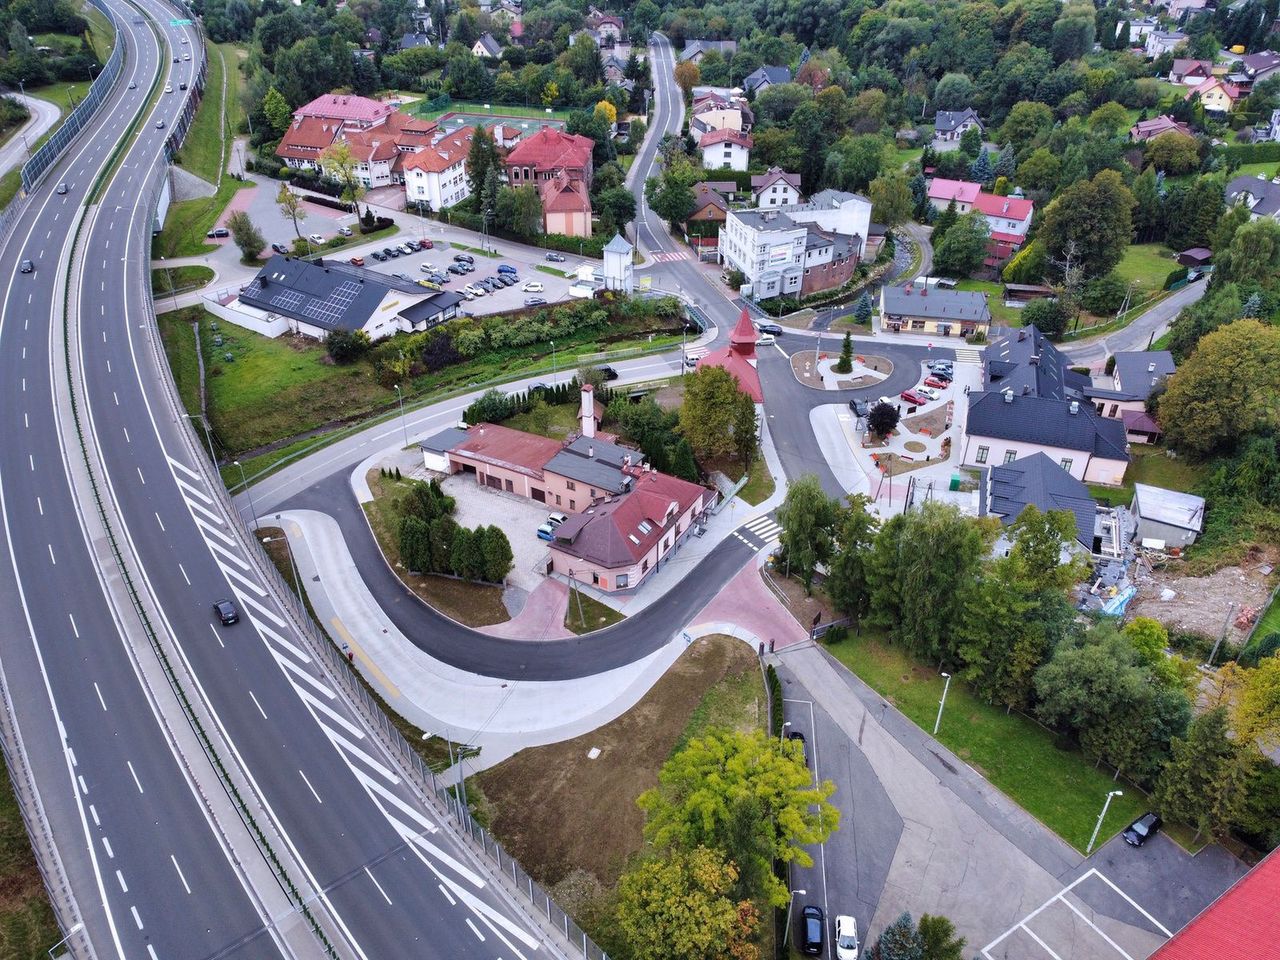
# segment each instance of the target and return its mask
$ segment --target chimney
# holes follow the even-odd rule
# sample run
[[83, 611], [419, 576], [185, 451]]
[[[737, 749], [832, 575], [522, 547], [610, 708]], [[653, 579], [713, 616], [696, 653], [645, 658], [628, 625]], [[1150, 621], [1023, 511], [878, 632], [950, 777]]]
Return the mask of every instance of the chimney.
[[588, 458], [593, 460], [594, 456], [594, 448], [593, 444], [588, 446]]
[[1026, 332], [1025, 328], [1019, 329], [1018, 338], [1019, 342], [1025, 341], [1026, 337]]
[[1005, 390], [1002, 394], [1005, 403], [1011, 404], [1013, 401], [1013, 394], [1012, 390]]
[[1156, 364], [1152, 361], [1148, 366], [1148, 371], [1152, 373], [1156, 372]]
[[1079, 410], [1079, 405], [1078, 401], [1072, 401], [1070, 405], [1070, 413], [1074, 415], [1078, 414]]
[[583, 385], [581, 389], [581, 409], [580, 416], [582, 437], [593, 438], [595, 434], [594, 399], [594, 387], [589, 383]]

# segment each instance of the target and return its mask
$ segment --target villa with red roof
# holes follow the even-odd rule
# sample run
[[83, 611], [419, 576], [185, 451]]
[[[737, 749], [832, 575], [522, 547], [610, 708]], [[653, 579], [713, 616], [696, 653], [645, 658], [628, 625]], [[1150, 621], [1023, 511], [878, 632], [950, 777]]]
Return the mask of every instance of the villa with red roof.
[[749, 317], [748, 311], [744, 307], [730, 337], [729, 346], [704, 355], [698, 362], [698, 369], [712, 366], [724, 368], [736, 377], [740, 389], [752, 397], [756, 404], [763, 404], [763, 392], [757, 367], [756, 346], [759, 336]]
[[751, 136], [732, 129], [725, 128], [710, 130], [701, 136], [698, 145], [702, 158], [702, 164], [705, 169], [730, 169], [740, 171], [747, 171], [753, 140]]
[[549, 233], [564, 233], [569, 236], [590, 236], [591, 226], [589, 191], [593, 176], [593, 158], [594, 142], [588, 137], [568, 133], [545, 125], [541, 130], [520, 140], [504, 159], [507, 180], [512, 187], [535, 185], [542, 200], [544, 212], [544, 229]]
[[562, 176], [550, 182], [543, 195], [544, 229], [546, 233], [575, 237], [590, 237], [592, 233], [592, 209], [588, 189], [582, 181], [569, 179]]
[[996, 267], [1007, 261], [1024, 243], [1031, 224], [1034, 206], [1031, 200], [1015, 196], [1001, 196], [984, 191], [980, 183], [935, 178], [930, 182], [928, 195], [936, 211], [945, 211], [953, 200], [957, 212], [962, 215], [976, 209], [985, 216], [990, 234], [985, 266]]
[[964, 214], [970, 210], [982, 188], [980, 184], [963, 181], [949, 180], [935, 177], [929, 183], [928, 196], [934, 207], [940, 212], [945, 211], [954, 199], [957, 213]]

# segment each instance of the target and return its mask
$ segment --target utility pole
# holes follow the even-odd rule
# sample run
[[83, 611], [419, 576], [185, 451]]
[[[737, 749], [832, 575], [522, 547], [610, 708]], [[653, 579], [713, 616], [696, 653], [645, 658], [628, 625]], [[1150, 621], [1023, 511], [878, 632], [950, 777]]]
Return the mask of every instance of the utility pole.
[[936, 736], [938, 732], [943, 711], [952, 676], [946, 672], [942, 672], [941, 676], [945, 678], [944, 690], [940, 700], [938, 712], [933, 730], [933, 735]]
[[1101, 826], [1108, 810], [1111, 800], [1115, 797], [1123, 795], [1123, 791], [1118, 790], [1107, 793], [1104, 805], [1096, 823], [1094, 830], [1086, 850], [1086, 857], [1090, 854], [1096, 841]]

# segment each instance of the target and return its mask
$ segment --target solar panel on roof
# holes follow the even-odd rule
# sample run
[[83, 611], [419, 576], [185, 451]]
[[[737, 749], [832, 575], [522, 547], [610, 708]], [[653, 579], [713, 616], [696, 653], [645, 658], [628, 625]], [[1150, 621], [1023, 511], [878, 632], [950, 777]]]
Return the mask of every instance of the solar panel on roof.
[[261, 283], [259, 279], [255, 278], [243, 289], [242, 296], [253, 298], [260, 297], [262, 289]]
[[303, 300], [303, 295], [296, 291], [288, 290], [275, 295], [271, 300], [272, 305], [287, 310], [296, 310]]

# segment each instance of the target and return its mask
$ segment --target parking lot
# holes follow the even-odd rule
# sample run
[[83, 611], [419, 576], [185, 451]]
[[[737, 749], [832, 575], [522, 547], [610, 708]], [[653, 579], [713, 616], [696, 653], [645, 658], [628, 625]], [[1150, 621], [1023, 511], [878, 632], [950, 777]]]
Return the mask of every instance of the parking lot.
[[496, 525], [506, 533], [514, 555], [513, 567], [508, 576], [508, 584], [531, 593], [545, 578], [542, 572], [548, 553], [548, 544], [536, 536], [537, 528], [547, 520], [548, 507], [515, 495], [489, 489], [476, 484], [475, 475], [460, 473], [446, 478], [442, 483], [442, 489], [456, 500], [454, 519], [462, 526], [472, 528], [477, 526]]

